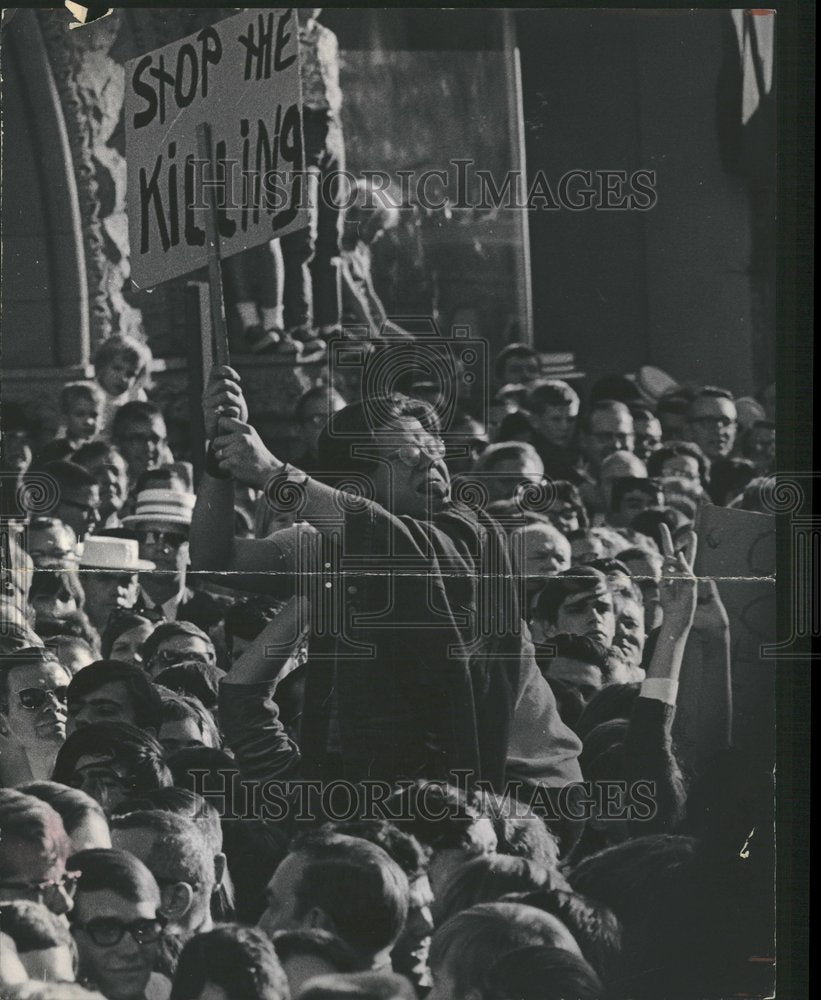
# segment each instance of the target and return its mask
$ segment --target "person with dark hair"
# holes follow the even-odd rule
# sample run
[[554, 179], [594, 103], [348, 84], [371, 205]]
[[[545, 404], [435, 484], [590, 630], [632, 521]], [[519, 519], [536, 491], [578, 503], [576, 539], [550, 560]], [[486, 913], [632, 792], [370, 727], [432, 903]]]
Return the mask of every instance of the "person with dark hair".
[[699, 446], [708, 459], [713, 462], [726, 458], [732, 453], [738, 427], [737, 412], [733, 396], [728, 390], [710, 386], [706, 386], [699, 389], [690, 401], [687, 415], [689, 438]]
[[770, 420], [755, 420], [743, 436], [741, 442], [741, 451], [744, 457], [753, 462], [757, 476], [769, 476], [775, 468], [776, 454], [776, 427], [774, 422]]
[[13, 789], [0, 788], [0, 901], [30, 900], [43, 904], [56, 915], [68, 913], [72, 907], [76, 882], [73, 866], [65, 864], [72, 848], [59, 814], [46, 803], [35, 797]]
[[686, 526], [686, 519], [683, 514], [671, 507], [663, 506], [654, 508], [649, 508], [636, 516], [630, 525], [633, 531], [648, 536], [655, 544], [660, 552], [662, 548], [662, 527], [666, 527], [674, 538], [682, 528]]
[[709, 492], [711, 500], [719, 506], [726, 506], [740, 495], [755, 476], [755, 467], [752, 461], [738, 457], [728, 457], [712, 463]]
[[622, 935], [619, 920], [610, 908], [572, 889], [566, 882], [564, 886], [554, 886], [546, 885], [531, 892], [509, 894], [501, 901], [512, 902], [537, 908], [556, 917], [568, 928], [578, 944], [585, 959], [595, 971], [600, 980], [609, 986], [617, 975], [622, 946]]
[[551, 636], [546, 644], [538, 649], [537, 661], [546, 678], [551, 685], [556, 681], [572, 685], [581, 695], [585, 702], [597, 692], [609, 679], [610, 670], [609, 649], [605, 644], [587, 635], [561, 633]]
[[497, 854], [522, 858], [553, 872], [557, 870], [559, 851], [558, 837], [547, 828], [544, 818], [534, 810], [527, 808], [515, 798], [487, 792], [478, 796], [478, 804], [483, 814], [490, 818], [497, 838]]
[[254, 597], [234, 601], [226, 608], [224, 623], [225, 643], [230, 662], [235, 662], [273, 620], [281, 609], [281, 604], [262, 597]]
[[417, 995], [412, 986], [403, 976], [385, 972], [361, 972], [357, 973], [325, 975], [317, 977], [306, 985], [305, 989], [300, 993], [299, 1000], [416, 1000]]
[[472, 859], [458, 868], [447, 881], [436, 899], [435, 912], [437, 925], [441, 925], [452, 917], [478, 904], [498, 902], [506, 894], [531, 892], [544, 886], [565, 885], [564, 879], [555, 869], [548, 870], [527, 859], [498, 854], [492, 854]]
[[197, 935], [187, 942], [180, 955], [169, 1000], [201, 1000], [205, 997], [219, 997], [223, 1000], [289, 1000], [290, 993], [285, 972], [273, 945], [259, 929], [234, 925], [221, 926]]
[[571, 482], [555, 478], [551, 483], [550, 498], [544, 512], [554, 525], [566, 536], [575, 531], [586, 530], [589, 526], [589, 517], [577, 487]]
[[128, 469], [125, 460], [116, 447], [105, 441], [94, 441], [80, 447], [72, 456], [72, 461], [86, 469], [96, 480], [99, 486], [101, 527], [105, 529], [119, 527], [119, 514], [128, 496]]
[[481, 994], [482, 1000], [509, 1000], [514, 997], [518, 1000], [566, 1000], [571, 997], [575, 1000], [601, 1000], [605, 995], [604, 986], [589, 963], [563, 949], [532, 946], [515, 950], [501, 959], [488, 971]]
[[49, 778], [57, 755], [66, 735], [66, 700], [71, 677], [51, 651], [41, 647], [27, 647], [0, 657], [0, 738], [3, 750], [0, 760], [0, 782], [14, 786], [24, 781]]
[[[32, 901], [19, 900], [0, 904], [0, 931], [12, 939], [19, 957], [31, 980], [73, 982], [77, 971], [77, 949], [68, 927], [63, 920], [43, 905]], [[0, 979], [0, 986], [6, 985]]]
[[431, 908], [434, 898], [427, 872], [428, 857], [417, 838], [387, 820], [354, 820], [329, 824], [337, 832], [364, 839], [383, 848], [405, 873], [409, 886], [409, 908], [404, 927], [391, 953], [391, 960], [394, 970], [404, 975], [418, 987], [426, 988], [431, 985], [427, 960], [431, 936], [434, 925]]
[[216, 653], [213, 642], [205, 632], [191, 622], [183, 621], [161, 623], [142, 644], [141, 655], [145, 669], [150, 676], [155, 677], [164, 670], [175, 665], [188, 662], [199, 661], [212, 667], [216, 667]]
[[536, 599], [533, 608], [533, 632], [536, 643], [543, 643], [558, 634], [584, 635], [608, 647], [612, 646], [616, 626], [612, 597], [604, 574], [589, 566], [578, 566], [547, 579]]
[[145, 1000], [167, 921], [160, 911], [160, 890], [153, 876], [144, 864], [131, 854], [113, 849], [95, 849], [79, 852], [71, 857], [70, 863], [79, 874], [75, 908], [72, 914], [71, 928], [79, 953], [78, 980], [89, 987], [99, 989], [108, 1000]]
[[212, 916], [215, 921], [233, 919], [234, 901], [234, 891], [223, 848], [223, 836], [220, 815], [215, 807], [201, 795], [189, 789], [172, 786], [168, 786], [145, 793], [138, 798], [122, 800], [112, 811], [113, 816], [124, 816], [133, 812], [162, 811], [171, 813], [195, 821], [205, 840], [209, 855], [213, 858], [215, 885], [211, 903]]
[[442, 782], [419, 780], [413, 784], [399, 788], [385, 801], [391, 815], [397, 816], [396, 825], [402, 830], [411, 833], [422, 845], [428, 853], [427, 873], [435, 897], [452, 873], [468, 859], [497, 850], [497, 840], [492, 821], [459, 789]]
[[125, 612], [111, 617], [101, 639], [102, 658], [106, 660], [114, 660], [139, 667], [142, 663], [141, 647], [157, 626], [157, 623], [136, 612]]
[[268, 886], [268, 907], [258, 924], [269, 936], [278, 930], [318, 927], [336, 934], [353, 949], [367, 967], [380, 969], [390, 968], [390, 953], [406, 920], [409, 901], [408, 881], [403, 871], [382, 848], [360, 838], [325, 831], [300, 836], [292, 843], [289, 853], [277, 868]]
[[627, 528], [638, 514], [651, 507], [657, 507], [663, 505], [664, 499], [661, 483], [657, 480], [644, 477], [622, 476], [613, 480], [610, 491], [610, 511], [606, 516], [606, 522], [614, 528]]
[[486, 491], [490, 502], [516, 499], [529, 484], [539, 485], [544, 479], [544, 468], [542, 462], [532, 445], [521, 441], [507, 441], [489, 445], [483, 452], [474, 465], [471, 476], [479, 481]]
[[35, 624], [37, 628], [46, 622], [58, 621], [71, 612], [84, 609], [85, 595], [75, 570], [36, 570], [32, 577], [28, 596], [28, 600], [36, 615]]
[[113, 817], [111, 823], [112, 844], [115, 848], [129, 852], [140, 859], [153, 874], [161, 890], [161, 910], [168, 919], [168, 931], [186, 939], [191, 935], [212, 929], [211, 900], [216, 884], [213, 854], [209, 850], [202, 828], [191, 818], [163, 810], [133, 812]]
[[594, 403], [583, 419], [581, 431], [581, 448], [591, 477], [597, 481], [605, 458], [616, 451], [632, 451], [634, 443], [634, 428], [633, 419], [627, 406], [622, 402], [611, 399], [604, 399]]
[[44, 474], [52, 477], [55, 482], [58, 495], [58, 501], [51, 514], [73, 530], [79, 543], [83, 542], [88, 534], [94, 531], [100, 522], [100, 493], [97, 481], [85, 468], [73, 462], [64, 460], [45, 464], [40, 471]]
[[645, 625], [648, 636], [661, 625], [662, 617], [659, 590], [663, 560], [660, 554], [648, 548], [635, 546], [620, 552], [618, 559], [629, 571], [632, 579], [641, 592], [644, 609]]
[[[72, 624], [75, 619], [76, 613], [59, 622], [60, 631], [50, 635], [51, 628], [41, 629], [41, 636], [46, 647], [52, 651], [72, 677], [81, 670], [99, 658], [99, 650], [92, 645], [88, 638], [80, 635], [62, 633], [62, 627], [68, 624]], [[88, 626], [89, 632], [94, 632], [89, 621]]]
[[[623, 935], [623, 956], [618, 978], [622, 995], [651, 999], [660, 995], [682, 997], [706, 995], [693, 983], [705, 972], [701, 963], [693, 963], [691, 948], [703, 933], [703, 928], [712, 924], [706, 911], [695, 920], [697, 889], [696, 881], [698, 844], [693, 838], [662, 833], [627, 841], [585, 858], [571, 871], [569, 877], [574, 890], [609, 907], [621, 923]], [[685, 916], [691, 913], [693, 917], [692, 927]]]
[[149, 469], [154, 469], [163, 464], [167, 449], [167, 428], [160, 409], [154, 403], [139, 401], [132, 401], [121, 406], [114, 415], [111, 425], [111, 440], [127, 463], [130, 483], [135, 483], [141, 473]]
[[161, 698], [154, 685], [139, 667], [114, 660], [100, 660], [86, 667], [72, 679], [68, 691], [68, 734], [96, 722], [124, 722], [154, 734], [158, 733], [162, 720]]
[[580, 959], [582, 955], [578, 945], [566, 927], [556, 918], [536, 908], [515, 903], [483, 903], [457, 914], [437, 929], [433, 937], [431, 956], [434, 984], [427, 1000], [470, 1000], [477, 996], [481, 997], [486, 978], [498, 961], [522, 947], [533, 946], [560, 948]]
[[78, 729], [66, 740], [57, 756], [52, 780], [85, 791], [108, 811], [123, 800], [173, 783], [161, 745], [144, 731], [122, 722], [96, 722]]
[[292, 996], [298, 996], [307, 981], [316, 977], [330, 974], [355, 972], [362, 970], [362, 962], [355, 952], [338, 937], [330, 932], [315, 928], [275, 932], [273, 936], [273, 946], [286, 974]]
[[180, 695], [197, 700], [209, 713], [217, 710], [219, 685], [226, 673], [217, 667], [196, 660], [180, 663], [163, 669], [155, 677], [156, 683]]
[[[4, 400], [0, 409], [2, 432], [0, 443], [0, 469], [3, 473], [10, 474], [17, 486], [22, 484], [25, 474], [31, 466], [33, 455], [33, 445], [38, 429], [35, 420], [30, 417], [22, 405], [14, 401]], [[10, 491], [8, 498], [4, 490], [4, 504], [8, 513], [18, 513], [14, 491]]]
[[691, 390], [682, 389], [665, 394], [658, 402], [656, 406], [656, 414], [662, 426], [662, 437], [665, 442], [679, 441], [687, 437], [688, 429], [687, 416], [691, 398], [693, 394]]
[[498, 354], [494, 360], [494, 378], [497, 386], [512, 384], [526, 386], [538, 379], [541, 373], [541, 362], [537, 353], [533, 348], [522, 343], [512, 343], [505, 346]]
[[660, 422], [652, 411], [642, 406], [631, 406], [630, 410], [634, 425], [634, 452], [640, 459], [646, 463], [653, 453], [662, 446], [662, 427]]
[[27, 529], [27, 550], [37, 569], [56, 569], [67, 570], [76, 568], [78, 559], [76, 536], [71, 528], [62, 521], [55, 517], [37, 516], [30, 519]]
[[568, 383], [557, 379], [538, 380], [529, 386], [524, 406], [534, 432], [527, 438], [536, 449], [543, 463], [545, 475], [552, 480], [560, 480], [578, 483], [582, 478], [578, 467], [579, 457], [575, 442], [575, 434], [580, 404], [579, 396]]
[[200, 746], [220, 748], [221, 740], [215, 721], [210, 713], [197, 698], [178, 694], [174, 696], [169, 695], [162, 698], [162, 722], [157, 736], [168, 755], [180, 749]]
[[[310, 653], [301, 739], [305, 776], [344, 774], [349, 780], [422, 774], [439, 777], [463, 768], [501, 788], [506, 776], [544, 787], [558, 787], [578, 777], [576, 740], [558, 719], [552, 694], [539, 673], [521, 619], [500, 530], [483, 512], [451, 503], [443, 443], [428, 430], [432, 416], [424, 404], [402, 397], [373, 397], [340, 411], [319, 438], [319, 454], [325, 468], [338, 470], [337, 483], [358, 473], [366, 476], [375, 499], [347, 502], [343, 492], [283, 464], [265, 449], [252, 427], [225, 412], [248, 417], [237, 374], [230, 369], [216, 368], [205, 394], [206, 429], [211, 441], [211, 462], [200, 488], [192, 526], [192, 558], [200, 569], [252, 572], [293, 569], [293, 531], [281, 540], [234, 540], [226, 529], [233, 507], [233, 486], [226, 472], [268, 489], [269, 496], [280, 501], [280, 487], [294, 481], [305, 495], [301, 515], [324, 538], [339, 538], [338, 518], [342, 510], [346, 554], [356, 552], [378, 562], [390, 556], [412, 556], [418, 572], [392, 575], [393, 603], [379, 628], [356, 627]], [[345, 581], [347, 612], [384, 609], [385, 575], [358, 572]], [[495, 616], [493, 633], [477, 641], [480, 609], [487, 559], [496, 568], [492, 579], [506, 612]], [[351, 638], [377, 647], [367, 658], [351, 651]], [[428, 598], [433, 585], [438, 595], [436, 611]], [[329, 737], [332, 713], [337, 736]], [[428, 609], [424, 624], [419, 622], [420, 609]], [[410, 664], [408, 647], [419, 653]]]
[[82, 791], [53, 781], [38, 781], [22, 786], [20, 790], [43, 801], [53, 808], [61, 817], [66, 832], [70, 840], [73, 853], [86, 849], [111, 846], [108, 822], [104, 812], [98, 802]]
[[649, 457], [647, 465], [648, 475], [659, 480], [678, 479], [689, 485], [699, 486], [705, 490], [709, 484], [710, 470], [710, 461], [695, 442], [674, 440], [666, 442]]
[[317, 443], [321, 432], [327, 425], [332, 415], [345, 407], [346, 402], [343, 396], [332, 386], [321, 384], [309, 388], [298, 399], [294, 408], [294, 420], [300, 431], [299, 440], [303, 450], [296, 456], [295, 461], [307, 472], [318, 468]]

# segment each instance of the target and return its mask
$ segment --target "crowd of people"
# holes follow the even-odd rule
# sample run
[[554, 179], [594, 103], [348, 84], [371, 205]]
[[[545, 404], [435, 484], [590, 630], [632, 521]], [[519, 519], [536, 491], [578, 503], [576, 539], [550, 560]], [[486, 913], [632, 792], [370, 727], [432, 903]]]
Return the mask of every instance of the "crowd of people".
[[[678, 384], [658, 370], [612, 375], [584, 387], [546, 376], [536, 350], [516, 342], [500, 351], [482, 385], [465, 379], [456, 350], [411, 336], [391, 324], [371, 279], [370, 246], [396, 222], [396, 206], [369, 206], [364, 183], [346, 216], [323, 196], [311, 227], [225, 262], [226, 300], [246, 352], [322, 353], [339, 337], [353, 341], [364, 362], [355, 379], [332, 368], [297, 400], [289, 430], [272, 437], [255, 429], [236, 370], [215, 367], [203, 395], [206, 467], [195, 483], [190, 424], [151, 401], [151, 353], [143, 342], [116, 333], [99, 346], [94, 379], [64, 385], [57, 435], [43, 431], [33, 402], [2, 404], [2, 552], [0, 608], [0, 996], [5, 1000], [690, 1000], [769, 993], [773, 966], [771, 761], [760, 766], [734, 741], [730, 620], [716, 582], [694, 574], [701, 514], [708, 505], [762, 512], [776, 456], [772, 390], [738, 400], [720, 386]], [[306, 167], [316, 185], [344, 166], [336, 38], [308, 7], [299, 12]], [[375, 369], [392, 372], [393, 384], [368, 377]]]
[[[116, 336], [99, 355], [96, 383], [69, 383], [60, 395], [65, 428], [45, 442], [25, 406], [3, 404], [4, 513], [11, 530], [3, 562], [0, 648], [0, 968], [4, 997], [208, 1000], [356, 997], [506, 1000], [723, 996], [767, 987], [772, 955], [770, 782], [734, 748], [729, 620], [715, 582], [693, 575], [700, 512], [707, 503], [758, 511], [775, 456], [770, 398], [737, 400], [720, 387], [666, 385], [656, 399], [637, 376], [600, 379], [582, 401], [570, 383], [542, 376], [538, 353], [517, 343], [499, 353], [488, 412], [458, 396], [459, 368], [437, 389], [408, 364], [402, 391], [351, 399], [349, 382], [319, 381], [295, 405], [293, 433], [264, 442], [252, 425], [237, 371], [215, 368], [202, 399], [209, 455], [195, 490], [190, 464], [171, 453], [163, 414], [137, 385], [150, 363], [143, 347]], [[19, 508], [37, 477], [54, 484], [52, 508], [33, 514]], [[395, 347], [383, 340], [369, 345], [373, 364]], [[688, 651], [697, 650], [702, 670], [690, 677]]]

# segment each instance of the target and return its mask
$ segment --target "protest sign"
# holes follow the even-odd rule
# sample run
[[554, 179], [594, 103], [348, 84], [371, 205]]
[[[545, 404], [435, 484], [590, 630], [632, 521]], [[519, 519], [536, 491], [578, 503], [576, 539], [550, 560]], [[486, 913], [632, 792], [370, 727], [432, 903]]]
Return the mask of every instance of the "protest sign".
[[[695, 571], [698, 578], [715, 580], [730, 624], [730, 654], [733, 722], [732, 743], [754, 757], [772, 754], [775, 728], [775, 673], [773, 661], [764, 655], [764, 647], [776, 638], [775, 577], [776, 531], [775, 516], [708, 505], [700, 511], [696, 524], [698, 543]], [[704, 655], [704, 638], [694, 631], [687, 643], [680, 687], [695, 690], [696, 697], [681, 697], [673, 732], [683, 759], [694, 762], [697, 748], [684, 745], [684, 732], [697, 732], [697, 724], [688, 714], [710, 712], [709, 700], [714, 695], [716, 662]]]
[[[303, 157], [298, 27], [295, 10], [249, 10], [127, 62], [125, 108], [128, 197], [132, 281], [146, 288], [196, 270], [209, 262], [208, 238], [209, 200], [213, 199], [214, 222], [218, 238], [217, 257], [224, 258], [308, 225], [302, 194]], [[207, 126], [212, 160], [203, 156], [202, 126]]]

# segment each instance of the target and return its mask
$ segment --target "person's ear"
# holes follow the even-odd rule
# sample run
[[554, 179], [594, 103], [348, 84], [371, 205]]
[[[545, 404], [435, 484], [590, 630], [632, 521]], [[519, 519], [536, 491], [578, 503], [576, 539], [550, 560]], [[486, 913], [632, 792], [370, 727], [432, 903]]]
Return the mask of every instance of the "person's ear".
[[194, 901], [194, 892], [191, 886], [184, 882], [177, 882], [164, 888], [162, 892], [162, 912], [172, 922], [179, 923], [191, 909]]
[[226, 873], [227, 865], [227, 860], [225, 854], [221, 852], [214, 855], [214, 873], [215, 877], [214, 888], [214, 892], [218, 891], [222, 885]]

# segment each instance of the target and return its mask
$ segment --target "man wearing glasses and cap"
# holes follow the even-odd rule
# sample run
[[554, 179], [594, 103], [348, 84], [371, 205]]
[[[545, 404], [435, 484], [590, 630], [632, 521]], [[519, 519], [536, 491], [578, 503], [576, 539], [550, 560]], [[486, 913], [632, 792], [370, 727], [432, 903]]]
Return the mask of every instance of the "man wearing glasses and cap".
[[222, 615], [217, 602], [201, 591], [196, 591], [187, 586], [187, 573], [189, 562], [189, 534], [193, 510], [196, 499], [195, 495], [179, 489], [143, 489], [137, 496], [135, 512], [123, 519], [123, 525], [138, 541], [140, 558], [152, 562], [152, 571], [141, 573], [139, 607], [143, 610], [159, 611], [167, 622], [189, 621], [206, 631], [218, 623]]
[[[196, 568], [261, 574], [258, 585], [295, 572], [295, 528], [261, 540], [234, 539], [229, 528], [233, 506], [233, 477], [265, 491], [273, 505], [299, 500], [299, 514], [321, 541], [318, 560], [299, 575], [313, 584], [305, 707], [300, 737], [304, 773], [310, 777], [347, 779], [450, 778], [457, 768], [501, 790], [507, 777], [551, 789], [580, 779], [577, 738], [560, 721], [552, 693], [536, 667], [532, 644], [523, 628], [501, 528], [483, 512], [452, 502], [444, 444], [436, 434], [428, 405], [404, 396], [372, 396], [335, 414], [318, 441], [318, 455], [326, 473], [317, 479], [287, 465], [268, 452], [247, 420], [247, 409], [235, 371], [215, 369], [203, 400], [210, 454], [192, 522], [192, 555]], [[337, 614], [337, 627], [320, 627], [320, 615]]]

